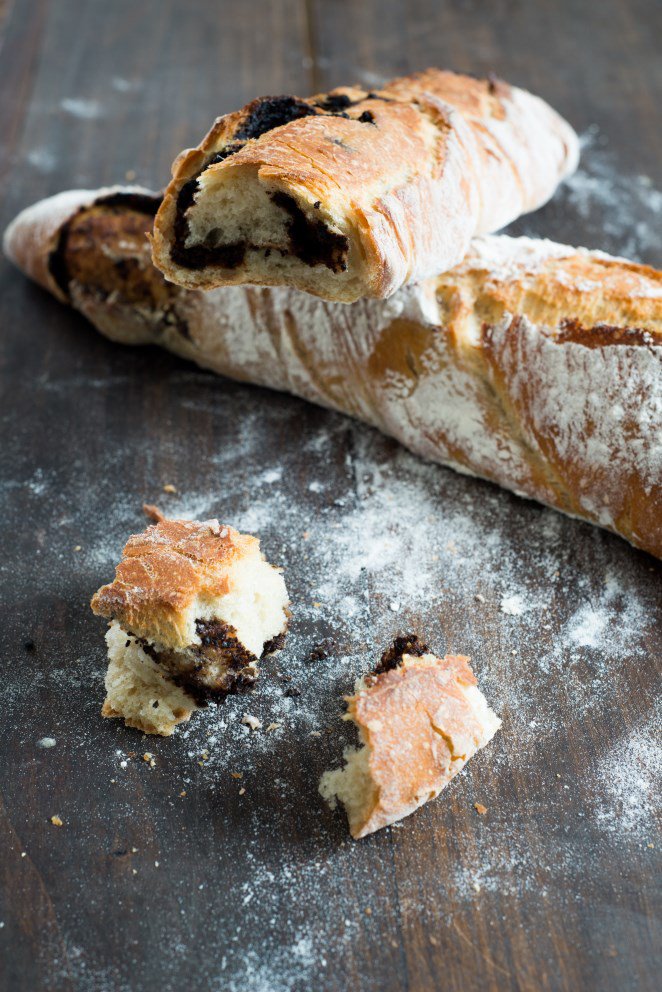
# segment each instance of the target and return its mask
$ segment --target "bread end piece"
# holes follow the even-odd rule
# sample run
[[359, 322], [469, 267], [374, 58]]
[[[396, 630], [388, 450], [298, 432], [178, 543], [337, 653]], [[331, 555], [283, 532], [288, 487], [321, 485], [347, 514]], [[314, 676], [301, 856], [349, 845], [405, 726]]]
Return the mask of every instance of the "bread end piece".
[[439, 794], [475, 753], [489, 742], [502, 724], [478, 688], [467, 657], [461, 656], [437, 657], [430, 653], [397, 655], [391, 650], [387, 668], [380, 664], [375, 673], [358, 682], [355, 695], [347, 698], [348, 712], [346, 718], [356, 723], [362, 746], [345, 750], [345, 767], [324, 773], [320, 783], [320, 794], [333, 807], [339, 799], [345, 807], [352, 837], [358, 839], [402, 819]]

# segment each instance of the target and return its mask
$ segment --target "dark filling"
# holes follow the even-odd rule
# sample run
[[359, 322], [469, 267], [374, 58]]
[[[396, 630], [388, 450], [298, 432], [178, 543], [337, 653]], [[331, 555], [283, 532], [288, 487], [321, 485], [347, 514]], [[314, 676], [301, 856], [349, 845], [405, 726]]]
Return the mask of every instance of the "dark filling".
[[264, 643], [261, 659], [280, 651], [284, 646], [286, 638], [286, 632], [285, 630]]
[[[83, 206], [60, 229], [56, 245], [48, 259], [48, 271], [61, 292], [68, 298], [70, 277], [69, 268], [67, 261], [67, 251], [70, 226], [75, 217], [90, 209], [90, 206]], [[102, 206], [120, 211], [131, 210], [154, 218], [161, 203], [162, 197], [147, 194], [118, 192], [97, 199], [91, 206]]]
[[[248, 691], [258, 678], [254, 666], [258, 659], [237, 640], [235, 628], [221, 621], [196, 619], [195, 624], [201, 645], [193, 645], [184, 652], [158, 649], [144, 638], [135, 638], [147, 655], [164, 668], [173, 683], [185, 689], [198, 706], [206, 706], [210, 700], [219, 702], [227, 695]], [[285, 631], [265, 643], [261, 658], [281, 648], [285, 640]]]
[[[377, 126], [373, 114], [366, 110], [358, 118], [351, 118], [346, 110], [367, 99], [389, 100], [372, 92], [355, 100], [344, 94], [328, 94], [314, 104], [289, 96], [267, 97], [253, 101], [247, 109], [246, 115], [230, 141], [210, 158], [201, 172], [210, 166], [221, 162], [241, 150], [247, 142], [295, 120], [311, 116], [338, 116]], [[193, 204], [198, 187], [199, 173], [183, 186], [178, 194], [171, 257], [176, 264], [192, 270], [213, 266], [231, 269], [237, 268], [243, 263], [248, 250], [271, 249], [243, 241], [220, 245], [215, 243], [222, 232], [218, 229], [210, 231], [201, 245], [185, 246], [189, 236], [189, 227], [186, 214]], [[271, 198], [291, 216], [288, 228], [290, 240], [287, 252], [310, 266], [323, 264], [335, 272], [346, 271], [347, 237], [331, 232], [321, 221], [313, 222], [308, 220], [293, 198], [283, 193], [275, 193]]]
[[393, 643], [383, 654], [379, 663], [374, 670], [373, 674], [378, 675], [387, 672], [400, 666], [405, 654], [419, 657], [430, 652], [427, 645], [420, 641], [417, 635], [413, 634], [399, 636], [394, 639]]
[[[312, 266], [323, 264], [334, 272], [346, 271], [349, 242], [345, 236], [333, 232], [320, 220], [310, 220], [292, 197], [282, 191], [271, 194], [272, 201], [289, 215], [287, 230], [289, 241], [286, 253], [296, 257], [305, 264]], [[233, 269], [241, 265], [248, 250], [263, 250], [265, 246], [254, 245], [244, 241], [218, 245], [213, 243], [221, 234], [220, 229], [214, 229], [208, 233], [204, 243], [186, 247], [185, 243], [189, 233], [186, 212], [192, 204], [198, 181], [194, 179], [187, 182], [179, 193], [174, 230], [175, 236], [171, 256], [175, 263], [189, 269], [200, 269], [210, 265]]]
[[347, 269], [346, 259], [349, 243], [345, 236], [332, 232], [328, 228], [321, 220], [310, 220], [292, 197], [280, 190], [270, 195], [273, 203], [286, 212], [290, 218], [287, 226], [290, 243], [290, 252], [306, 264], [313, 266], [322, 263], [336, 273]]

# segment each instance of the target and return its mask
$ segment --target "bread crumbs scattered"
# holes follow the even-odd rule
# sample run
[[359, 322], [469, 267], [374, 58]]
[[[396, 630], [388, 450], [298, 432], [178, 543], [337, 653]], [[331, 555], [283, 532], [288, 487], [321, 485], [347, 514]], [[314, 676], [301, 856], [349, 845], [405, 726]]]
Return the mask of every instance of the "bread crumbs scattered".
[[182, 790], [179, 794], [179, 797], [185, 797], [187, 794], [186, 790]]
[[177, 489], [174, 485], [169, 483], [170, 484], [165, 484], [163, 487], [163, 492], [170, 494], [175, 494], [177, 493]]
[[143, 761], [149, 764], [151, 768], [155, 767], [156, 763], [154, 755], [146, 751], [143, 755]]
[[365, 909], [365, 915], [370, 916], [372, 915], [372, 909], [369, 907]]
[[231, 772], [231, 777], [235, 778], [236, 779], [240, 779], [244, 776], [242, 772]]
[[63, 822], [61, 818], [57, 815], [52, 815], [54, 816], [51, 816], [50, 820], [53, 825], [57, 827], [61, 827], [63, 826]]
[[266, 731], [268, 733], [280, 728], [282, 726], [281, 723], [276, 722], [272, 722], [267, 726]]
[[477, 813], [481, 816], [487, 814], [487, 808], [482, 804], [477, 802], [473, 804]]
[[258, 718], [251, 714], [246, 713], [242, 716], [241, 723], [247, 726], [252, 730], [256, 730], [262, 728], [262, 722]]
[[241, 787], [243, 788], [240, 788], [239, 793], [238, 793], [240, 796], [245, 794], [246, 791], [245, 787]]
[[82, 546], [80, 545], [76, 545], [73, 549], [74, 552], [79, 552], [82, 550]]

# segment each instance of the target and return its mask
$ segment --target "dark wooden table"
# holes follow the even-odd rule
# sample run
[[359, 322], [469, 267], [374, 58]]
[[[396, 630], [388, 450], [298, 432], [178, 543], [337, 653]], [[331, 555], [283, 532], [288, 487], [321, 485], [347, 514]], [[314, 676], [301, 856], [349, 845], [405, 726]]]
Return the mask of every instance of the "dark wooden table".
[[[279, 394], [224, 382], [154, 350], [115, 347], [2, 263], [2, 296], [2, 692], [0, 747], [0, 987], [18, 992], [73, 990], [77, 992], [397, 990], [652, 990], [660, 987], [658, 850], [660, 601], [660, 565], [618, 539], [473, 480], [422, 463], [367, 429]], [[491, 71], [542, 94], [562, 111], [584, 137], [583, 169], [547, 208], [515, 225], [517, 231], [623, 252], [660, 265], [662, 6], [656, 0], [440, 2], [276, 2], [241, 0], [4, 0], [0, 5], [0, 163], [3, 226], [22, 206], [61, 189], [135, 179], [156, 188], [165, 181], [174, 153], [198, 140], [215, 116], [263, 93], [308, 92], [347, 81], [366, 81], [434, 64], [482, 74]], [[295, 611], [287, 652], [267, 666], [258, 693], [201, 714], [169, 740], [151, 739], [99, 717], [105, 664], [102, 626], [87, 608], [91, 592], [109, 578], [125, 536], [144, 525], [140, 507], [146, 499], [173, 513], [218, 517], [259, 533], [269, 557], [284, 564]], [[437, 650], [472, 654], [483, 688], [504, 721], [503, 731], [440, 798], [397, 827], [352, 844], [343, 817], [324, 808], [315, 790], [321, 770], [338, 761], [351, 729], [338, 721], [340, 698], [398, 630], [419, 629]], [[310, 648], [325, 635], [337, 642], [327, 661], [310, 663]], [[280, 727], [250, 734], [239, 722], [246, 711]]]

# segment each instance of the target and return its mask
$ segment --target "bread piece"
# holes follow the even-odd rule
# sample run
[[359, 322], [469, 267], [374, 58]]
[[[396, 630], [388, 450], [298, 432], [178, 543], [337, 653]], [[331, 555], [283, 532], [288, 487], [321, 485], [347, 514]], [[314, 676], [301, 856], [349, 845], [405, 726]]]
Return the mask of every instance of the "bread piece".
[[147, 734], [171, 736], [177, 724], [189, 720], [192, 712], [198, 708], [194, 699], [181, 687], [175, 684], [161, 665], [147, 654], [137, 639], [128, 635], [117, 621], [112, 621], [106, 635], [109, 659], [108, 669], [105, 677], [106, 699], [100, 712], [104, 718], [122, 718], [127, 726], [140, 730]]
[[[115, 686], [120, 667], [125, 673], [147, 656], [198, 705], [250, 688], [256, 680], [258, 659], [282, 646], [289, 613], [287, 591], [280, 571], [267, 563], [259, 549], [259, 540], [213, 520], [204, 522], [165, 519], [128, 539], [113, 582], [100, 588], [91, 601], [92, 611], [116, 623], [119, 633], [112, 634], [111, 662], [115, 666], [109, 677]], [[127, 698], [123, 686], [107, 702], [108, 709], [124, 711], [115, 698]], [[149, 688], [150, 673], [141, 668], [141, 680]], [[125, 637], [126, 652], [117, 653], [121, 636]], [[176, 707], [185, 708], [180, 698]]]
[[357, 683], [355, 695], [346, 698], [348, 709], [344, 719], [353, 721], [357, 727], [362, 747], [345, 749], [345, 767], [324, 773], [320, 783], [320, 793], [333, 807], [338, 799], [345, 807], [352, 837], [358, 839], [402, 819], [439, 794], [475, 753], [489, 742], [501, 725], [479, 690], [468, 660], [465, 656], [435, 657], [416, 637], [398, 638], [372, 674]]
[[246, 283], [291, 286], [331, 301], [353, 302], [364, 296], [387, 298], [403, 285], [447, 271], [464, 257], [473, 236], [493, 231], [549, 200], [559, 182], [577, 167], [579, 141], [570, 126], [541, 99], [492, 78], [484, 80], [430, 68], [424, 72], [392, 81], [375, 93], [356, 87], [342, 88], [304, 100], [293, 97], [266, 97], [255, 100], [242, 110], [219, 118], [198, 148], [182, 153], [173, 165], [173, 177], [154, 223], [153, 260], [169, 279], [189, 289]]
[[[423, 457], [490, 480], [518, 493], [611, 530], [662, 559], [662, 272], [606, 255], [544, 241], [498, 236], [475, 239], [464, 262], [446, 275], [403, 290], [388, 301], [362, 300], [350, 307], [324, 302], [286, 288], [228, 287], [205, 293], [183, 290], [164, 282], [134, 238], [123, 239], [117, 215], [110, 226], [103, 203], [74, 214], [60, 268], [71, 303], [108, 337], [127, 343], [155, 342], [220, 374], [286, 391], [351, 415], [386, 432]], [[40, 205], [42, 241], [35, 236], [31, 209], [15, 221], [6, 240], [6, 252], [27, 272], [48, 271], [47, 259], [57, 231], [62, 229], [62, 213]], [[125, 206], [127, 230], [150, 226], [150, 216], [136, 217], [136, 204], [130, 198]], [[92, 194], [84, 193], [80, 201], [95, 202]], [[42, 219], [52, 214], [51, 229]]]

